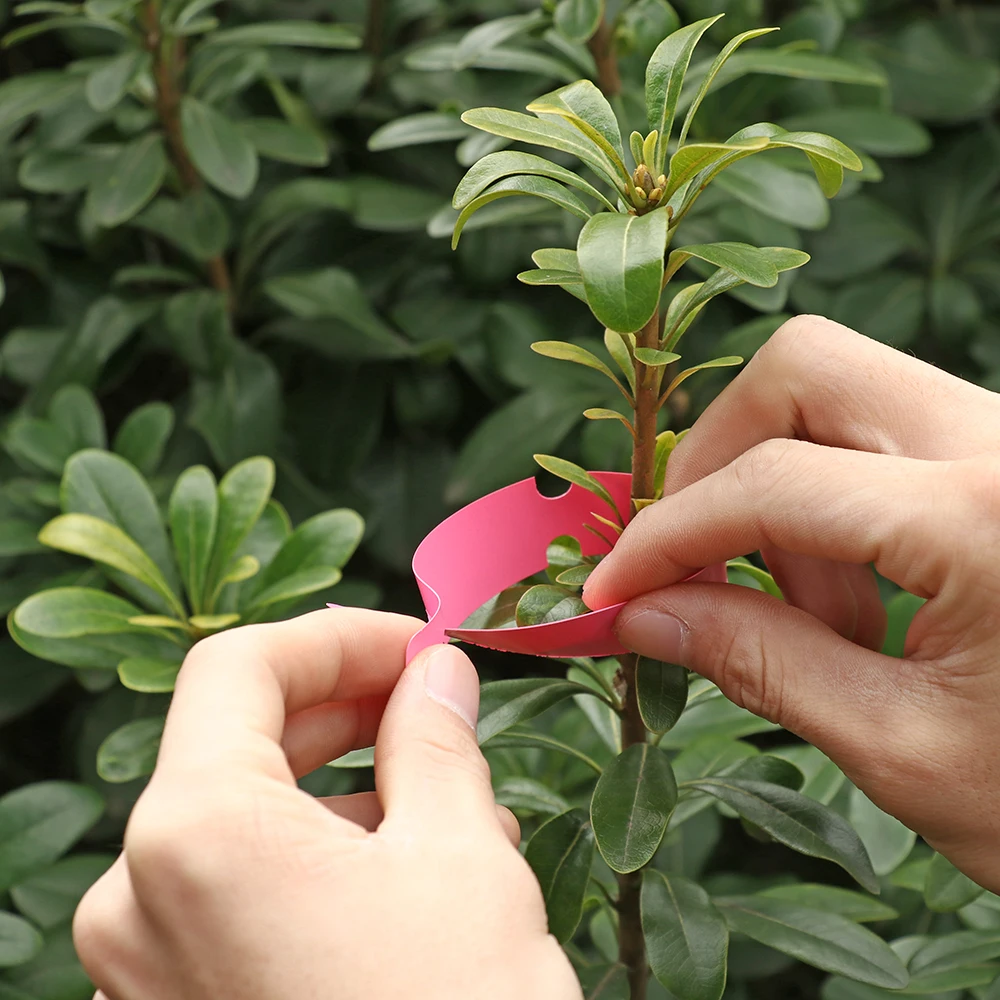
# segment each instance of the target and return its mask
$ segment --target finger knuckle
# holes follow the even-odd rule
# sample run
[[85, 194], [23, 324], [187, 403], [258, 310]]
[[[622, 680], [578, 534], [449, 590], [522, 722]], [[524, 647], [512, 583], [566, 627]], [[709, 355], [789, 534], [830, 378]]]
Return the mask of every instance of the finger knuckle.
[[784, 721], [783, 674], [781, 666], [769, 652], [762, 632], [733, 634], [727, 643], [719, 647], [712, 675], [725, 696], [737, 706], [772, 722]]
[[788, 470], [779, 475], [779, 471], [797, 451], [802, 443], [789, 439], [774, 438], [760, 443], [747, 451], [732, 463], [732, 473], [740, 490], [750, 497], [758, 497], [768, 493], [781, 482]]
[[819, 315], [803, 314], [791, 318], [781, 325], [758, 352], [759, 362], [781, 369], [797, 369], [823, 345], [844, 332], [845, 328]]
[[481, 783], [490, 784], [490, 773], [488, 765], [479, 750], [471, 744], [471, 740], [447, 733], [436, 733], [428, 736], [423, 740], [422, 752], [427, 766], [426, 770], [429, 775], [447, 780], [457, 772]]

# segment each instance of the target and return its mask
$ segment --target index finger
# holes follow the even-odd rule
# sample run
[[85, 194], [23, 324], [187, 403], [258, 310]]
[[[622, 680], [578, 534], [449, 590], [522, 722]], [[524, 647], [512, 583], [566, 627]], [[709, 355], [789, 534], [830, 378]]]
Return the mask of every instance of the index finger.
[[771, 438], [793, 438], [846, 449], [929, 460], [961, 459], [996, 450], [1000, 425], [1000, 397], [825, 318], [805, 315], [789, 320], [776, 332], [742, 372], [705, 411], [670, 458], [664, 492], [671, 494], [722, 468], [753, 447]]
[[367, 610], [343, 608], [322, 610], [283, 622], [245, 626], [204, 639], [190, 651], [180, 673], [160, 747], [157, 771], [161, 775], [222, 770], [262, 770], [289, 783], [293, 780], [281, 743], [287, 717], [323, 704], [388, 695], [404, 669], [406, 644], [424, 623], [415, 618]]

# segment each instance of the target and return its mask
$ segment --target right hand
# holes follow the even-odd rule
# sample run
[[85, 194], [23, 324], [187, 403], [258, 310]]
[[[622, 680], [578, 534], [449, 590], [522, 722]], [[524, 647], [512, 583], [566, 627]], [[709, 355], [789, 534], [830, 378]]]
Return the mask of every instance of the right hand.
[[[713, 679], [732, 700], [796, 733], [828, 754], [873, 801], [899, 818], [977, 882], [1000, 893], [1000, 442], [1000, 397], [822, 318], [804, 316], [786, 323], [702, 416], [669, 461], [666, 497], [640, 512], [588, 580], [584, 597], [594, 609], [629, 600], [617, 623], [622, 644], [645, 655], [681, 664]], [[783, 602], [745, 587], [680, 582], [698, 568], [760, 550], [787, 599]], [[870, 564], [900, 587], [927, 600], [909, 628], [902, 661], [879, 654], [886, 620]]]

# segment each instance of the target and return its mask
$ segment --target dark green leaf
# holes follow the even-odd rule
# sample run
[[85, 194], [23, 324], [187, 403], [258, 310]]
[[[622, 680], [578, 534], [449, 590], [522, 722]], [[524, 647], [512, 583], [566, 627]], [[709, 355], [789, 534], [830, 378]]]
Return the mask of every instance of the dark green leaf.
[[285, 541], [273, 560], [261, 574], [259, 586], [263, 589], [299, 571], [319, 567], [342, 569], [359, 544], [364, 531], [364, 521], [355, 511], [347, 509], [337, 509], [318, 514], [302, 523]]
[[781, 900], [801, 906], [836, 914], [856, 922], [886, 921], [896, 919], [899, 915], [896, 910], [869, 896], [858, 892], [822, 884], [796, 883], [776, 886], [762, 891], [759, 895]]
[[162, 138], [156, 134], [150, 134], [136, 140], [122, 148], [118, 156], [110, 162], [91, 184], [88, 197], [88, 210], [99, 224], [108, 228], [120, 225], [134, 216], [155, 196], [167, 172], [167, 161]]
[[354, 25], [312, 22], [300, 20], [292, 21], [281, 21], [275, 20], [255, 23], [213, 32], [208, 41], [214, 45], [245, 46], [289, 46], [330, 49], [358, 49], [361, 45], [360, 33]]
[[771, 287], [778, 282], [778, 271], [767, 254], [748, 244], [727, 242], [681, 247], [671, 252], [667, 267], [667, 276], [672, 276], [684, 263], [692, 258], [698, 258], [725, 269], [749, 283], [761, 287]]
[[647, 657], [639, 657], [636, 668], [635, 685], [635, 694], [641, 716], [646, 728], [657, 734], [666, 732], [674, 726], [682, 714], [687, 701], [688, 689], [688, 671], [680, 666], [651, 659]]
[[182, 360], [197, 372], [210, 375], [217, 374], [223, 370], [234, 354], [235, 340], [225, 295], [215, 290], [201, 288], [172, 295], [164, 312], [164, 324], [173, 347]]
[[172, 540], [181, 576], [192, 610], [198, 612], [202, 610], [207, 596], [208, 570], [217, 528], [219, 503], [215, 479], [210, 470], [203, 466], [188, 468], [178, 479], [171, 494], [169, 505], [169, 517]]
[[924, 900], [929, 909], [938, 912], [951, 912], [959, 909], [982, 895], [985, 890], [963, 874], [942, 855], [936, 853], [930, 862], [924, 888]]
[[558, 586], [539, 585], [529, 587], [519, 599], [515, 611], [515, 621], [518, 626], [523, 627], [558, 621], [588, 613], [589, 609], [575, 593]]
[[100, 112], [110, 111], [121, 101], [133, 79], [150, 61], [149, 53], [137, 48], [128, 48], [122, 53], [107, 60], [87, 77], [85, 93], [90, 106]]
[[822, 229], [829, 220], [829, 208], [825, 197], [814, 179], [761, 157], [753, 157], [734, 164], [716, 177], [716, 185], [744, 203], [768, 216], [804, 229]]
[[519, 600], [531, 587], [529, 584], [508, 588], [491, 598], [465, 619], [461, 625], [461, 629], [488, 629], [511, 628], [516, 626], [516, 607]]
[[539, 881], [545, 901], [550, 932], [562, 943], [569, 942], [580, 921], [595, 848], [594, 836], [585, 810], [576, 809], [555, 817], [543, 823], [527, 843], [525, 857]]
[[669, 760], [662, 750], [649, 744], [636, 744], [627, 748], [604, 772], [595, 788], [591, 804], [591, 819], [599, 849], [606, 862], [615, 872], [629, 872], [637, 870], [650, 861], [660, 844], [677, 799], [677, 787]]
[[912, 977], [911, 986], [916, 985], [917, 981], [997, 959], [1000, 955], [1000, 932], [967, 930], [935, 937], [917, 951], [911, 960], [909, 967]]
[[649, 870], [643, 877], [641, 900], [642, 924], [650, 966], [658, 981], [679, 1000], [721, 1000], [726, 981], [729, 932], [726, 922], [705, 891], [697, 884], [678, 875]]
[[11, 913], [0, 911], [0, 968], [7, 968], [23, 964], [31, 960], [41, 951], [43, 944], [42, 936], [34, 926], [23, 918]]
[[161, 402], [150, 402], [136, 409], [123, 422], [114, 439], [113, 450], [137, 468], [142, 475], [150, 476], [156, 472], [161, 462], [166, 445], [175, 425], [173, 407]]
[[46, 929], [60, 925], [70, 920], [80, 900], [93, 883], [105, 873], [114, 860], [114, 855], [96, 854], [80, 854], [64, 858], [28, 877], [11, 887], [11, 897], [19, 911], [39, 926]]
[[103, 780], [114, 783], [122, 783], [151, 774], [155, 766], [164, 724], [162, 716], [134, 720], [116, 729], [100, 745], [97, 756], [97, 772]]
[[184, 141], [192, 161], [200, 174], [214, 187], [223, 193], [239, 199], [247, 197], [257, 182], [258, 162], [255, 148], [235, 124], [216, 110], [192, 97], [187, 96], [182, 99], [180, 120]]
[[532, 457], [539, 466], [554, 475], [564, 480], [580, 487], [592, 493], [602, 500], [611, 509], [619, 523], [624, 524], [622, 516], [618, 510], [613, 498], [606, 488], [592, 475], [576, 464], [554, 456], [537, 454]]
[[576, 694], [594, 694], [591, 690], [583, 685], [561, 680], [541, 678], [518, 678], [482, 684], [477, 732], [479, 742], [483, 743], [519, 723], [535, 717], [559, 702]]
[[165, 693], [173, 691], [180, 668], [180, 663], [141, 657], [126, 657], [118, 666], [118, 675], [122, 684], [131, 690], [143, 693]]
[[516, 776], [505, 778], [494, 787], [496, 802], [513, 810], [549, 816], [555, 816], [569, 810], [570, 806], [564, 798], [540, 781], [532, 778]]
[[862, 149], [874, 156], [909, 156], [922, 154], [931, 147], [932, 139], [927, 129], [914, 119], [875, 107], [834, 107], [818, 108], [782, 120], [783, 127], [790, 130], [815, 129], [833, 135], [850, 146]]
[[302, 125], [275, 118], [260, 117], [241, 120], [239, 128], [261, 157], [302, 166], [323, 167], [329, 162], [328, 141], [318, 132]]

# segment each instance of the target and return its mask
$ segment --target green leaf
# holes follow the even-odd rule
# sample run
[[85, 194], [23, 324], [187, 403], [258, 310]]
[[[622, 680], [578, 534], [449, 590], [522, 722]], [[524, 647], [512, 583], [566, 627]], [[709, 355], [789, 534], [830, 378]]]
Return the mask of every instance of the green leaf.
[[659, 367], [668, 365], [680, 359], [680, 355], [675, 354], [671, 352], [648, 348], [635, 348], [632, 352], [636, 359], [648, 366]]
[[687, 112], [678, 141], [679, 147], [683, 147], [697, 111], [723, 66], [738, 48], [746, 42], [769, 33], [779, 30], [778, 28], [770, 27], [746, 31], [736, 36], [729, 41], [711, 64], [695, 95]]
[[49, 781], [22, 786], [0, 798], [0, 886], [4, 891], [54, 862], [90, 829], [102, 814], [104, 807], [100, 796], [90, 788], [65, 782]]
[[754, 49], [739, 53], [729, 60], [716, 79], [715, 90], [749, 73], [756, 73], [800, 79], [819, 80], [865, 86], [884, 87], [887, 81], [881, 69], [862, 65], [821, 53], [775, 49]]
[[[691, 376], [703, 370], [741, 365], [744, 361], [743, 357], [731, 356], [711, 360], [684, 370], [674, 377], [664, 394], [668, 395]], [[756, 567], [751, 567], [746, 571], [752, 574]], [[779, 592], [774, 596], [780, 596]]]
[[981, 963], [992, 961], [1000, 957], [1000, 932], [965, 930], [936, 937], [919, 949], [910, 961], [911, 987], [917, 986], [918, 982]]
[[520, 585], [508, 588], [491, 598], [468, 616], [461, 624], [461, 629], [495, 629], [516, 627], [516, 607], [519, 600], [531, 585]]
[[554, 705], [576, 694], [594, 695], [591, 689], [579, 684], [563, 680], [540, 678], [517, 678], [486, 683], [482, 685], [477, 735], [481, 744], [519, 723], [535, 717]]
[[602, 213], [589, 219], [580, 234], [578, 245], [578, 260], [589, 304], [598, 320], [606, 327], [621, 333], [631, 333], [642, 329], [658, 309], [663, 276], [668, 219], [665, 211], [659, 210], [642, 216]]
[[929, 909], [936, 912], [953, 912], [973, 901], [983, 894], [984, 889], [967, 877], [948, 861], [943, 855], [935, 854], [930, 863], [924, 888], [924, 900]]
[[696, 883], [677, 875], [650, 870], [644, 874], [641, 895], [641, 916], [648, 957], [654, 976], [677, 1000], [720, 1000], [726, 984], [729, 932], [726, 922], [706, 892]]
[[721, 143], [710, 143], [688, 144], [677, 151], [670, 160], [667, 186], [664, 191], [663, 200], [668, 201], [687, 183], [697, 178], [685, 198], [684, 205], [688, 206], [720, 172], [739, 160], [765, 149], [769, 144], [765, 136]]
[[899, 916], [896, 910], [869, 896], [858, 892], [824, 884], [796, 883], [771, 887], [757, 894], [763, 897], [776, 899], [817, 910], [837, 914], [847, 919], [860, 923], [893, 920]]
[[47, 70], [13, 76], [0, 84], [0, 129], [6, 130], [21, 123], [25, 119], [49, 107], [65, 102], [81, 90], [82, 82], [79, 77], [61, 70]]
[[558, 621], [588, 613], [590, 610], [577, 595], [557, 586], [540, 585], [529, 587], [519, 599], [516, 607], [515, 616], [516, 624], [521, 627], [543, 624]]
[[862, 841], [844, 819], [819, 803], [799, 793], [783, 787], [759, 782], [725, 778], [705, 778], [693, 782], [694, 787], [716, 797], [745, 819], [763, 829], [777, 840], [800, 853], [833, 861], [846, 870], [865, 888], [877, 894], [880, 887]]
[[680, 666], [651, 659], [647, 657], [639, 657], [636, 667], [635, 694], [641, 717], [647, 729], [656, 734], [667, 732], [676, 724], [684, 710], [688, 694], [688, 671]]
[[823, 970], [881, 987], [899, 988], [907, 985], [908, 977], [904, 964], [881, 938], [839, 915], [799, 906], [780, 900], [758, 896], [715, 900], [731, 928], [759, 942]]
[[513, 810], [543, 815], [555, 816], [569, 810], [570, 806], [563, 797], [546, 786], [543, 782], [530, 778], [517, 776], [505, 778], [495, 786], [495, 795], [497, 803]]
[[629, 995], [628, 970], [624, 965], [616, 963], [609, 965], [589, 965], [579, 970], [580, 984], [584, 991], [584, 1000], [628, 1000]]
[[829, 208], [825, 197], [815, 179], [762, 157], [753, 157], [734, 164], [716, 177], [716, 185], [744, 203], [770, 217], [803, 229], [822, 229], [829, 221]]
[[467, 111], [462, 115], [462, 120], [468, 124], [483, 131], [517, 141], [559, 150], [577, 157], [617, 189], [624, 190], [624, 186], [616, 167], [599, 148], [573, 128], [556, 122], [498, 108], [480, 108]]
[[51, 422], [31, 417], [15, 417], [8, 427], [4, 439], [4, 446], [10, 455], [30, 469], [36, 468], [54, 475], [60, 475], [67, 460], [74, 451], [74, 443], [65, 430]]
[[[583, 585], [587, 580], [595, 568], [593, 564], [588, 563], [569, 568], [563, 571], [556, 576], [554, 582], [560, 585], [578, 587]], [[613, 411], [606, 411], [609, 413], [615, 412]], [[589, 411], [585, 411], [585, 416]]]
[[525, 857], [538, 879], [545, 902], [550, 933], [562, 944], [571, 939], [580, 921], [595, 848], [594, 836], [586, 811], [575, 809], [553, 818], [542, 824], [528, 842], [525, 852]]
[[213, 108], [190, 96], [182, 98], [180, 118], [183, 138], [194, 166], [206, 181], [223, 193], [238, 199], [246, 198], [254, 188], [258, 174], [257, 154], [251, 142], [234, 123]]
[[783, 127], [793, 131], [801, 129], [817, 129], [834, 136], [850, 146], [857, 147], [874, 156], [904, 156], [919, 155], [928, 151], [932, 144], [932, 138], [927, 129], [914, 119], [876, 107], [833, 107], [815, 108], [809, 112], [782, 119]]
[[748, 244], [733, 242], [691, 245], [676, 249], [670, 253], [666, 271], [666, 278], [668, 282], [684, 263], [693, 258], [703, 260], [729, 271], [746, 282], [759, 287], [771, 287], [778, 283], [778, 271], [766, 253]]
[[97, 773], [103, 780], [113, 783], [123, 783], [152, 774], [156, 761], [165, 721], [161, 716], [134, 720], [116, 729], [101, 744], [97, 753]]
[[313, 566], [298, 570], [284, 577], [257, 593], [247, 611], [249, 618], [258, 617], [263, 610], [273, 605], [297, 599], [324, 589], [332, 587], [342, 579], [342, 573], [339, 569], [329, 566]]
[[149, 476], [156, 472], [162, 460], [166, 445], [173, 430], [175, 421], [173, 408], [164, 402], [151, 402], [139, 407], [128, 416], [119, 428], [113, 443], [113, 450], [119, 455], [138, 469], [141, 474]]
[[361, 45], [361, 35], [355, 26], [346, 24], [320, 23], [301, 20], [289, 21], [275, 20], [243, 25], [211, 33], [205, 43], [213, 45], [244, 46], [258, 47], [285, 46], [330, 49], [359, 49]]
[[547, 471], [562, 479], [589, 491], [603, 500], [614, 513], [619, 523], [624, 525], [624, 521], [611, 495], [603, 485], [581, 467], [569, 461], [553, 456], [535, 454], [533, 458], [537, 464]]
[[157, 134], [148, 134], [123, 147], [120, 153], [91, 184], [88, 196], [88, 211], [99, 224], [107, 228], [112, 228], [130, 220], [154, 197], [163, 182], [167, 169], [167, 161], [162, 138]]
[[241, 617], [238, 613], [225, 613], [223, 614], [201, 615], [191, 616], [188, 620], [189, 624], [195, 628], [207, 632], [227, 628], [237, 623]]
[[142, 657], [127, 657], [118, 665], [117, 672], [122, 685], [131, 690], [144, 693], [165, 693], [173, 691], [180, 668], [180, 664], [166, 661]]
[[244, 460], [229, 470], [219, 483], [218, 490], [219, 502], [217, 524], [204, 591], [207, 612], [211, 610], [211, 603], [236, 551], [259, 519], [269, 499], [274, 485], [275, 467], [271, 458], [256, 457]]
[[150, 54], [138, 48], [129, 48], [120, 54], [109, 59], [88, 75], [85, 87], [85, 92], [88, 102], [93, 109], [100, 112], [110, 111], [118, 105], [125, 95], [129, 86], [138, 73], [150, 64]]
[[575, 344], [561, 341], [539, 341], [531, 344], [531, 350], [543, 356], [575, 363], [599, 372], [607, 377], [624, 392], [620, 382], [608, 366], [591, 352]]
[[320, 567], [342, 569], [358, 546], [364, 532], [364, 521], [355, 511], [347, 509], [337, 509], [318, 514], [302, 523], [285, 541], [273, 560], [261, 574], [259, 585], [262, 590], [302, 570]]
[[94, 395], [82, 385], [65, 385], [54, 394], [48, 408], [48, 413], [52, 422], [63, 430], [74, 441], [74, 450], [90, 447], [99, 448], [106, 448], [106, 430], [102, 413]]
[[528, 175], [518, 175], [501, 180], [474, 199], [461, 211], [455, 223], [452, 239], [452, 248], [457, 247], [463, 230], [470, 217], [481, 208], [501, 198], [522, 195], [542, 198], [582, 219], [589, 219], [592, 213], [586, 204], [560, 184], [545, 177]]
[[[75, 454], [66, 464], [61, 486], [62, 508], [67, 513], [90, 514], [117, 526], [136, 542], [155, 563], [172, 591], [179, 592], [180, 582], [170, 545], [157, 502], [148, 484], [135, 468], [121, 457], [102, 450], [88, 449]], [[131, 588], [128, 592], [142, 600], [156, 600], [156, 592], [144, 587], [140, 589]], [[116, 581], [127, 587], [128, 578], [116, 576]], [[174, 609], [165, 606], [170, 613]]]
[[566, 184], [599, 201], [610, 210], [614, 210], [614, 205], [596, 188], [574, 172], [551, 161], [534, 154], [516, 151], [505, 150], [489, 154], [472, 165], [457, 186], [452, 201], [453, 207], [460, 210], [466, 207], [498, 180], [511, 175], [538, 175]]
[[607, 863], [615, 872], [624, 873], [638, 870], [650, 861], [658, 848], [666, 830], [670, 815], [677, 801], [677, 787], [669, 759], [658, 747], [645, 743], [631, 745], [607, 767], [596, 785], [591, 803], [591, 819], [599, 850]]
[[376, 129], [368, 139], [368, 150], [379, 151], [429, 143], [453, 141], [467, 138], [470, 134], [470, 128], [454, 115], [437, 112], [420, 112], [394, 119]]
[[43, 944], [43, 937], [34, 926], [23, 918], [11, 913], [0, 911], [0, 968], [7, 968], [24, 964], [32, 959], [41, 951]]
[[567, 86], [541, 96], [527, 106], [528, 110], [540, 115], [555, 115], [566, 119], [596, 143], [623, 174], [628, 174], [624, 164], [624, 150], [617, 118], [608, 100], [597, 86], [589, 80], [579, 80]]
[[718, 773], [743, 781], [764, 782], [799, 791], [804, 783], [804, 776], [797, 766], [783, 758], [764, 753], [760, 753], [722, 769]]
[[871, 859], [873, 869], [878, 876], [884, 876], [895, 870], [909, 855], [916, 841], [916, 834], [894, 817], [882, 811], [857, 788], [851, 789], [847, 816], [851, 824], [862, 840]]
[[314, 129], [276, 118], [258, 117], [241, 120], [238, 127], [260, 156], [274, 160], [309, 167], [322, 167], [329, 163], [330, 156], [328, 141]]
[[216, 196], [206, 186], [189, 192], [177, 201], [161, 195], [131, 223], [135, 226], [155, 233], [197, 261], [206, 261], [225, 252], [229, 238], [229, 221]]
[[196, 466], [187, 470], [178, 478], [171, 495], [169, 505], [169, 519], [174, 548], [181, 575], [192, 609], [201, 611], [207, 594], [207, 574], [213, 548], [218, 518], [218, 499], [215, 478], [205, 466]]
[[55, 927], [70, 920], [84, 894], [107, 870], [115, 859], [113, 855], [101, 854], [78, 854], [60, 860], [17, 883], [10, 888], [11, 897], [18, 910], [37, 925], [45, 929]]
[[5, 558], [23, 555], [33, 554], [46, 551], [45, 546], [39, 541], [37, 537], [40, 526], [36, 521], [19, 518], [0, 518], [0, 558]]
[[575, 42], [585, 42], [596, 32], [604, 13], [604, 0], [560, 0], [554, 11], [553, 22], [556, 28], [565, 38]]
[[635, 375], [635, 369], [632, 356], [630, 352], [630, 339], [628, 335], [623, 335], [611, 330], [605, 329], [604, 338], [605, 347], [615, 363], [623, 373], [634, 396], [636, 390]]
[[681, 91], [694, 49], [705, 32], [724, 15], [720, 14], [690, 24], [672, 33], [659, 44], [647, 64], [645, 82], [645, 99], [649, 126], [658, 132], [655, 164], [649, 164], [655, 176], [662, 173]]
[[90, 559], [123, 572], [160, 594], [173, 610], [183, 613], [183, 606], [153, 561], [136, 543], [117, 526], [92, 515], [82, 514], [66, 514], [55, 518], [43, 527], [38, 537], [42, 543], [54, 548]]
[[119, 152], [121, 147], [117, 145], [83, 146], [68, 150], [40, 148], [31, 150], [21, 161], [18, 170], [18, 181], [22, 187], [37, 193], [50, 194], [70, 194], [84, 189], [101, 176], [108, 164]]

